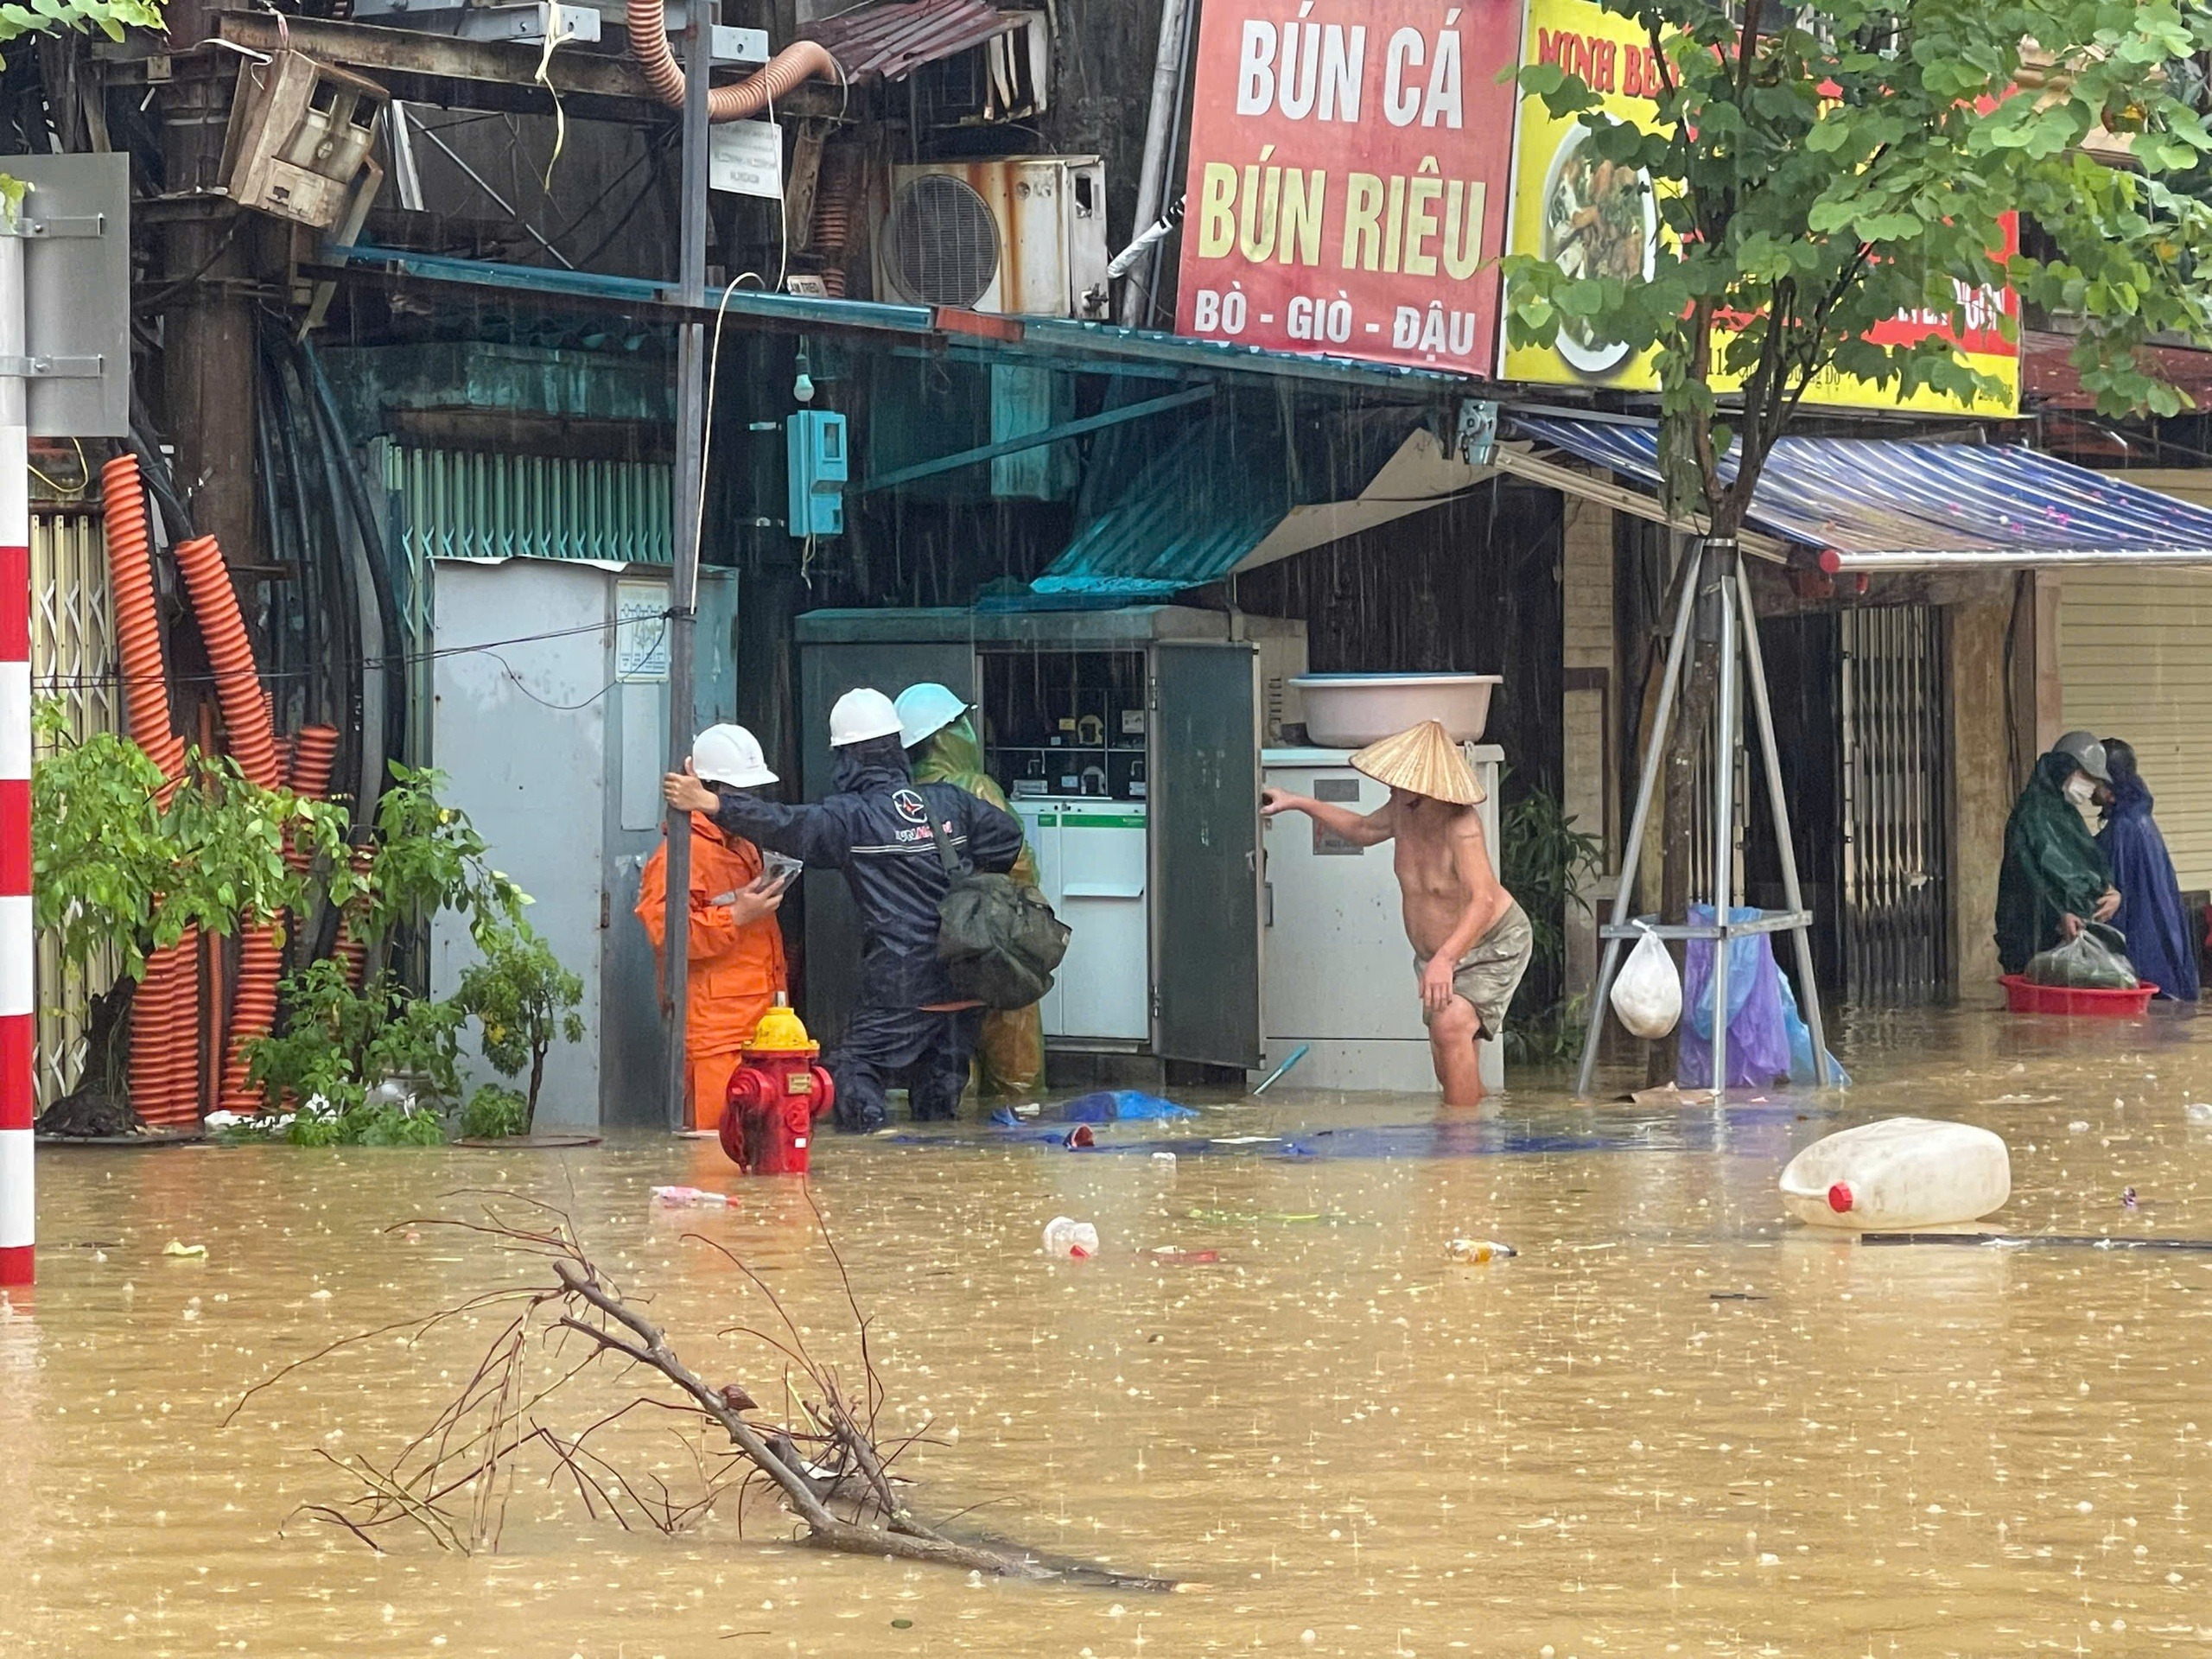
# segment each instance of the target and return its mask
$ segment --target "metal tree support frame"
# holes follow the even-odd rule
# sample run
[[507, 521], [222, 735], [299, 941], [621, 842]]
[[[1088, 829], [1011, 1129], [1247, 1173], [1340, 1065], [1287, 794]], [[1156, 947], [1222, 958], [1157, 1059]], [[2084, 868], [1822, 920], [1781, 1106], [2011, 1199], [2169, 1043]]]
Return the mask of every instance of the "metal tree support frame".
[[[1826, 1086], [1831, 1075], [1810, 943], [1811, 914], [1803, 905], [1751, 588], [1737, 542], [1717, 539], [1698, 541], [1685, 556], [1696, 563], [1681, 588], [1623, 857], [1623, 872], [1632, 872], [1639, 862], [1700, 595], [1709, 595], [1719, 664], [1713, 748], [1713, 847], [1714, 922], [1632, 924], [1629, 915], [1634, 883], [1624, 874], [1609, 922], [1599, 931], [1605, 944], [1578, 1073], [1576, 1095], [1586, 1098], [1590, 1090], [1607, 1001], [1624, 943], [1648, 931], [1662, 938], [1707, 939], [1713, 943], [1713, 1091], [1716, 1102], [1726, 1096], [1729, 950], [1733, 938], [1787, 931], [1792, 933], [1818, 1084]], [[1763, 755], [1764, 779], [1774, 821], [1787, 909], [1732, 921], [1734, 897], [1734, 761], [1741, 735], [1735, 722], [1739, 651]]]

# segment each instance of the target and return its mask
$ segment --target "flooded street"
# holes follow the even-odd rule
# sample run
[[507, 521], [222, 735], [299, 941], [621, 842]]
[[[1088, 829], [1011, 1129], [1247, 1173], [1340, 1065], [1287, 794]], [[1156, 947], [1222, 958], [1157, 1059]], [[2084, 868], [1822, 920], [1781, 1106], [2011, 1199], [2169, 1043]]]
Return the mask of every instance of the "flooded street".
[[[326, 1344], [544, 1271], [465, 1232], [394, 1227], [418, 1216], [480, 1217], [486, 1187], [555, 1203], [699, 1370], [779, 1403], [779, 1368], [734, 1326], [772, 1317], [729, 1262], [682, 1235], [706, 1233], [758, 1267], [824, 1355], [856, 1367], [850, 1311], [795, 1183], [757, 1183], [734, 1211], [654, 1210], [651, 1185], [741, 1185], [712, 1143], [637, 1139], [586, 1152], [41, 1151], [41, 1274], [34, 1315], [0, 1325], [0, 1454], [11, 1471], [1, 1523], [0, 1648], [10, 1655], [310, 1655], [1181, 1654], [1882, 1655], [2198, 1652], [2212, 1645], [2212, 1254], [1852, 1245], [1785, 1225], [1774, 1180], [1790, 1152], [1837, 1127], [1904, 1111], [1993, 1128], [2010, 1143], [2015, 1195], [1994, 1224], [2011, 1232], [2212, 1236], [2212, 1130], [2183, 1109], [2212, 1096], [2212, 1026], [2042, 1026], [1970, 1014], [1859, 1027], [1844, 1055], [1861, 1081], [1836, 1107], [1781, 1102], [1652, 1111], [1525, 1089], [1452, 1121], [1419, 1101], [1277, 1093], [1176, 1125], [1109, 1125], [1088, 1154], [982, 1125], [822, 1147], [813, 1186], [867, 1311], [893, 1425], [936, 1426], [904, 1460], [918, 1510], [984, 1535], [1208, 1587], [1179, 1595], [1011, 1583], [794, 1548], [764, 1504], [740, 1535], [734, 1506], [674, 1540], [593, 1519], [543, 1456], [526, 1459], [496, 1553], [442, 1554], [421, 1532], [385, 1532], [384, 1556], [295, 1510], [357, 1490], [334, 1459], [392, 1457], [461, 1386], [497, 1322], [370, 1340], [283, 1380], [219, 1427], [247, 1387]], [[636, 1393], [605, 1365], [543, 1414], [571, 1433]], [[608, 1443], [681, 1487], [693, 1463], [664, 1422]], [[1099, 1260], [1047, 1262], [1039, 1232], [1058, 1213], [1098, 1224]], [[1521, 1255], [1478, 1268], [1448, 1264], [1445, 1242], [1460, 1234], [1510, 1242]], [[1158, 1160], [1138, 1141], [1279, 1136]]]

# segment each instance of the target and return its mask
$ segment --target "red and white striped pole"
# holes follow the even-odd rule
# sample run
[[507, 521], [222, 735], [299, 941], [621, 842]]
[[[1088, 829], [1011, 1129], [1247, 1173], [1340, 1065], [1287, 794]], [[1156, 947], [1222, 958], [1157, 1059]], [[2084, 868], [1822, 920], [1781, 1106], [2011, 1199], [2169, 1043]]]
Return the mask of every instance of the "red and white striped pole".
[[21, 207], [0, 207], [7, 222], [0, 223], [0, 1287], [29, 1286], [35, 1277], [34, 1081], [35, 1031], [30, 840], [30, 592], [28, 429], [24, 370], [27, 350], [23, 239], [17, 232]]

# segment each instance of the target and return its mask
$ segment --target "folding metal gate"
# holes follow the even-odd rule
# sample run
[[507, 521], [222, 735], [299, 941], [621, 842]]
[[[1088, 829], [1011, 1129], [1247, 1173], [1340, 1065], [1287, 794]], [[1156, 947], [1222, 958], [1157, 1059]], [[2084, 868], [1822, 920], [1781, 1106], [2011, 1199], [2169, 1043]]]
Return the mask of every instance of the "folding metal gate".
[[1947, 876], [1949, 760], [1947, 656], [1942, 613], [1929, 607], [1847, 608], [1840, 613], [1842, 813], [1840, 941], [1847, 998], [1856, 1004], [1895, 1007], [1936, 1000], [1948, 990], [1950, 927]]
[[[41, 504], [33, 515], [31, 529], [33, 696], [58, 703], [70, 741], [122, 728], [122, 702], [102, 519], [97, 511]], [[35, 975], [37, 1014], [35, 1079], [37, 1103], [41, 1109], [78, 1085], [83, 1067], [89, 1003], [112, 984], [120, 964], [115, 951], [104, 951], [84, 969], [64, 966], [58, 936], [47, 931], [36, 939]]]

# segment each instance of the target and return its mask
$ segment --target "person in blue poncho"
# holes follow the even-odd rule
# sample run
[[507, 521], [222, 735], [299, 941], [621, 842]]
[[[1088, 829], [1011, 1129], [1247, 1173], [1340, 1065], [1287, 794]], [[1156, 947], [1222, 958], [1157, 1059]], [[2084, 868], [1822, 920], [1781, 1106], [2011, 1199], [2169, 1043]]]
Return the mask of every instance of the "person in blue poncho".
[[2183, 903], [2174, 865], [2152, 814], [2153, 798], [2139, 775], [2135, 751], [2123, 741], [2108, 737], [2103, 741], [2111, 783], [2096, 841], [2109, 863], [2122, 900], [2111, 922], [2124, 936], [2129, 957], [2140, 979], [2158, 987], [2160, 996], [2192, 1003], [2199, 1000], [2198, 925]]

